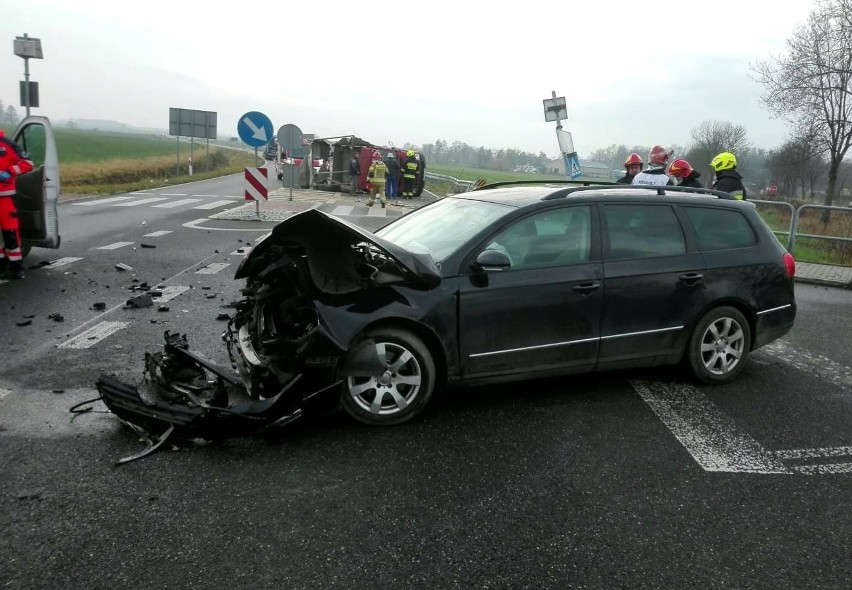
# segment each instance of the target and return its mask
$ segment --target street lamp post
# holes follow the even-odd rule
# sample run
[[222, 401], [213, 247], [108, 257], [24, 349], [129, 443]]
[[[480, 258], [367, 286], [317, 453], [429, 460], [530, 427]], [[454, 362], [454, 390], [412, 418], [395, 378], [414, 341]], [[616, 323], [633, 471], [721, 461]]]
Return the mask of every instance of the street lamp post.
[[24, 59], [25, 67], [25, 78], [22, 91], [22, 106], [26, 106], [26, 116], [30, 117], [30, 107], [32, 102], [30, 82], [29, 81], [29, 70], [28, 61], [30, 58], [43, 59], [42, 47], [40, 39], [34, 38], [30, 38], [26, 33], [21, 37], [16, 37], [13, 44], [14, 54]]

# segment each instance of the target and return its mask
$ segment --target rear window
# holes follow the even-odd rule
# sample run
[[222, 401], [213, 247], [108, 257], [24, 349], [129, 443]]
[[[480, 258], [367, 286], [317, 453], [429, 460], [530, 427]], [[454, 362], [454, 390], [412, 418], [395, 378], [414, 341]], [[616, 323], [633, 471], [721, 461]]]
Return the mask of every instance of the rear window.
[[700, 248], [704, 251], [711, 251], [744, 248], [755, 245], [757, 240], [753, 229], [743, 214], [740, 211], [702, 207], [687, 206], [683, 207], [695, 229]]

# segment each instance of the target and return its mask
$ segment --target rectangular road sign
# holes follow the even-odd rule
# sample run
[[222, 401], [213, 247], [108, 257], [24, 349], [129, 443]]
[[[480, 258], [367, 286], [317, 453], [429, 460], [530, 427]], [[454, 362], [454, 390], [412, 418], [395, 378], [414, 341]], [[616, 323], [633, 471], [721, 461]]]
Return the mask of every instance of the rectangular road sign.
[[246, 183], [245, 194], [245, 201], [251, 201], [268, 200], [268, 168], [247, 168], [245, 170], [245, 179]]
[[567, 119], [567, 114], [566, 101], [565, 97], [556, 97], [543, 100], [546, 121], [555, 121]]

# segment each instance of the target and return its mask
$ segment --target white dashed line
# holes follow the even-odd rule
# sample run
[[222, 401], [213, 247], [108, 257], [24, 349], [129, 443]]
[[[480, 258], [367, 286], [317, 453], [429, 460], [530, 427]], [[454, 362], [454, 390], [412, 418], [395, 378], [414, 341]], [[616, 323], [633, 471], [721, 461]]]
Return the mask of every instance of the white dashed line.
[[219, 272], [230, 265], [230, 263], [213, 263], [195, 272], [195, 274], [215, 274]]
[[163, 201], [168, 199], [168, 197], [153, 197], [151, 198], [142, 199], [131, 202], [125, 203], [120, 203], [112, 206], [119, 207], [132, 207]]
[[96, 248], [96, 249], [101, 250], [113, 250], [131, 245], [135, 242], [117, 242], [108, 245]]
[[157, 205], [153, 205], [154, 208], [175, 208], [180, 206], [199, 202], [201, 199], [192, 198], [188, 198]]
[[219, 200], [194, 207], [192, 209], [208, 210], [228, 205], [232, 204], [235, 201], [229, 200]]
[[116, 197], [108, 198], [77, 203], [73, 203], [72, 206], [94, 206], [121, 202], [134, 199], [134, 197], [122, 196]]
[[187, 194], [185, 193], [158, 193], [162, 196], [169, 197], [180, 196], [178, 197], [187, 196]]
[[79, 257], [64, 257], [53, 261], [49, 264], [42, 267], [44, 269], [48, 270], [52, 270], [83, 259]]
[[82, 333], [60, 344], [58, 348], [79, 349], [85, 349], [93, 346], [105, 338], [118, 331], [127, 327], [131, 322], [111, 321], [105, 321], [96, 325]]
[[157, 303], [164, 303], [173, 299], [185, 291], [189, 290], [189, 286], [167, 286], [162, 289], [162, 295], [158, 297], [154, 297], [153, 300]]
[[144, 234], [143, 238], [144, 237], [159, 237], [174, 232], [171, 230], [162, 230], [160, 231], [156, 231], [148, 234]]

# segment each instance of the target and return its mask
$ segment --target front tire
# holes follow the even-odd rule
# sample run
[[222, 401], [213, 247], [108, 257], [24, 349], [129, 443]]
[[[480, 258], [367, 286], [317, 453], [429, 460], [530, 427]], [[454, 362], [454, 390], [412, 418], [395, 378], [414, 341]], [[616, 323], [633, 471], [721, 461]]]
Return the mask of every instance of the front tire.
[[436, 379], [434, 361], [427, 347], [418, 337], [406, 331], [392, 328], [385, 328], [372, 331], [366, 335], [372, 341], [379, 359], [385, 366], [385, 370], [380, 374], [348, 376], [342, 386], [341, 400], [344, 410], [356, 420], [369, 425], [386, 426], [401, 424], [411, 419], [423, 410], [433, 393]]
[[749, 325], [743, 314], [733, 307], [723, 306], [710, 311], [699, 321], [689, 340], [687, 354], [687, 364], [691, 374], [699, 381], [708, 384], [722, 384], [734, 380], [744, 368], [751, 345], [752, 338]]

